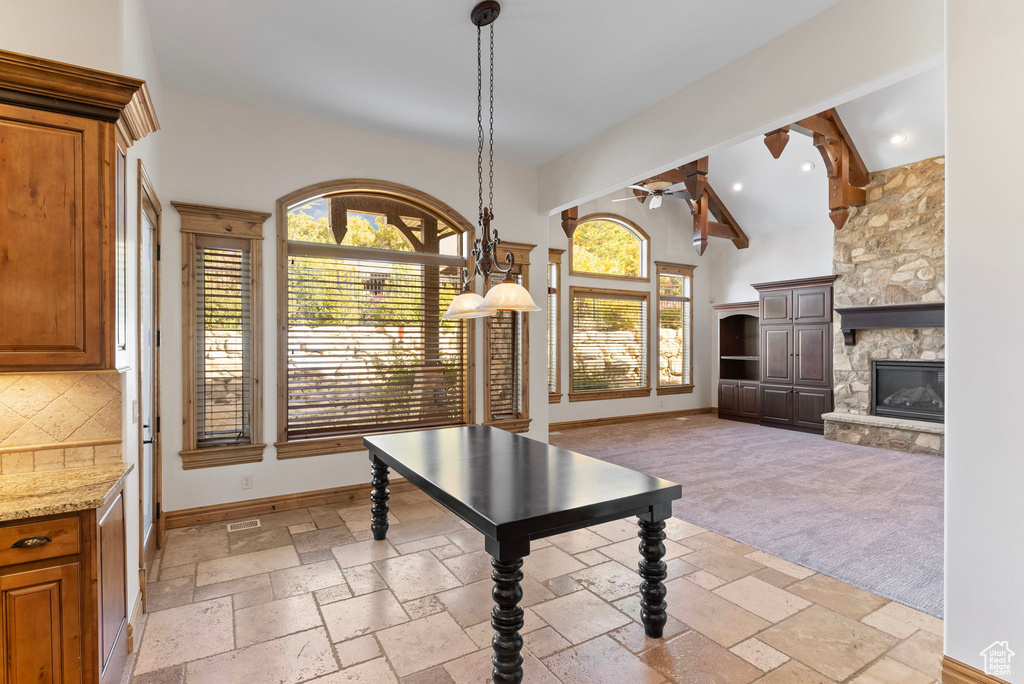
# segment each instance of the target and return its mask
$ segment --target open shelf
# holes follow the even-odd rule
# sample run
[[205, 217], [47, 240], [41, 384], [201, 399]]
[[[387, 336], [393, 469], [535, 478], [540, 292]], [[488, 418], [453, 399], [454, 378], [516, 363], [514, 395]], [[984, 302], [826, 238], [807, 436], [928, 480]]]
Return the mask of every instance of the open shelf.
[[761, 357], [757, 356], [738, 356], [740, 355], [732, 356], [723, 355], [719, 357], [723, 360], [728, 360], [751, 361], [759, 361]]
[[719, 378], [723, 380], [744, 381], [756, 381], [760, 379], [759, 332], [759, 318], [754, 314], [734, 314], [720, 319], [719, 324], [720, 363], [719, 370]]

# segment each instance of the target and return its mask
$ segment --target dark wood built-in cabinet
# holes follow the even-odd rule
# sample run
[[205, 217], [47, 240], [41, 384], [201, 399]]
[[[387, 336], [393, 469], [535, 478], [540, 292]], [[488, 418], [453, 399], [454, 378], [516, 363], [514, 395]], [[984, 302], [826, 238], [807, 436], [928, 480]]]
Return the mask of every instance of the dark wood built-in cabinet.
[[824, 424], [821, 415], [832, 410], [832, 275], [824, 277], [753, 285], [760, 293], [759, 301], [715, 306], [719, 314], [719, 417], [807, 431], [823, 432]]
[[99, 509], [0, 523], [0, 684], [43, 682], [50, 684], [114, 684], [120, 681], [127, 656], [127, 620], [125, 530], [123, 490], [119, 484], [108, 495]]

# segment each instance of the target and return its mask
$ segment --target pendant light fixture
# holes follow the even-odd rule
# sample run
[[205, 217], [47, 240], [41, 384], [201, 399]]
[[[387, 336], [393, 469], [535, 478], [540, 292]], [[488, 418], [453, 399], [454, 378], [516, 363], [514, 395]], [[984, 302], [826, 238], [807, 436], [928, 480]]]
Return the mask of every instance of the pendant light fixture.
[[[443, 318], [448, 319], [463, 319], [490, 316], [500, 311], [514, 311], [527, 312], [540, 310], [527, 290], [517, 282], [513, 273], [515, 262], [512, 252], [506, 252], [503, 266], [496, 261], [497, 249], [501, 242], [497, 231], [490, 228], [493, 217], [493, 142], [494, 100], [493, 96], [494, 76], [494, 22], [500, 12], [500, 4], [494, 0], [486, 0], [474, 6], [470, 17], [477, 30], [478, 91], [477, 96], [478, 148], [478, 198], [480, 237], [475, 239], [472, 251], [473, 271], [463, 267], [463, 288], [461, 294], [454, 298]], [[489, 127], [487, 139], [488, 149], [488, 201], [485, 207], [483, 190], [484, 154], [482, 39], [482, 30], [486, 25], [489, 29], [490, 44], [489, 61]], [[502, 282], [489, 288], [485, 298], [472, 291], [473, 280], [480, 274], [485, 287], [497, 273], [504, 275]]]

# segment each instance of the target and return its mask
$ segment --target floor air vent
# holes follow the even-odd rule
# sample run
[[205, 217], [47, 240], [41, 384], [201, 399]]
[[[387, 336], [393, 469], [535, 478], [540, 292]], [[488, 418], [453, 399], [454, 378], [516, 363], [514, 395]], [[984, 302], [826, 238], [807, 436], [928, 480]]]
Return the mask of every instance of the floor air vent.
[[230, 532], [245, 530], [249, 529], [260, 528], [261, 524], [259, 519], [250, 520], [231, 523], [227, 525], [227, 531]]

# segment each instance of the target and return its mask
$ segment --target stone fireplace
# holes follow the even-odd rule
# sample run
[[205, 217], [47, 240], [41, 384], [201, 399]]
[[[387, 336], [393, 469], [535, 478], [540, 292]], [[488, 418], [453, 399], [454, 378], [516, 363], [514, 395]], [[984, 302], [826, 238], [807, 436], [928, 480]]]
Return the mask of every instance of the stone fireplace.
[[[945, 408], [944, 370], [940, 367], [945, 358], [942, 307], [945, 296], [944, 259], [944, 158], [939, 157], [871, 174], [866, 206], [856, 209], [834, 239], [835, 303], [837, 311], [833, 353], [835, 411], [824, 416], [826, 439], [901, 451], [942, 456], [944, 448], [944, 425], [934, 394]], [[871, 321], [863, 327], [853, 321]]]

